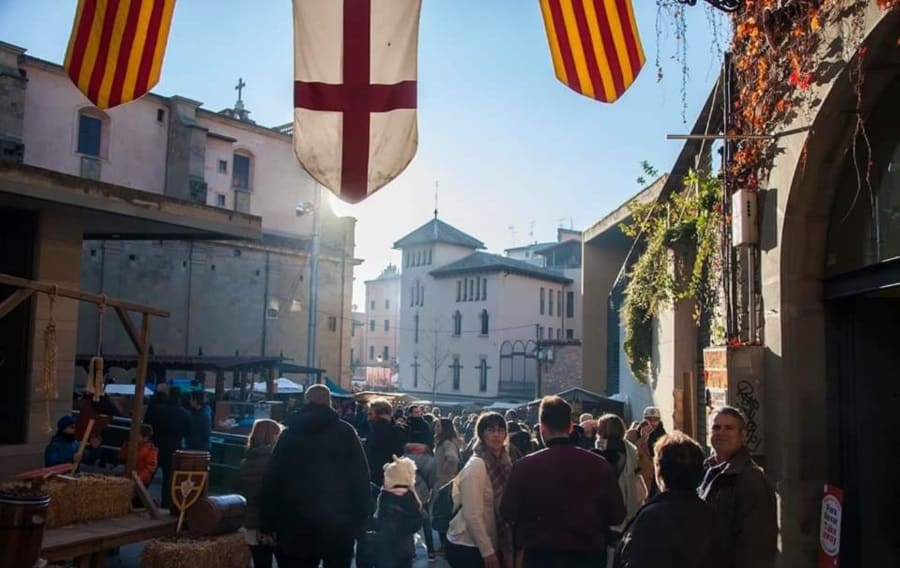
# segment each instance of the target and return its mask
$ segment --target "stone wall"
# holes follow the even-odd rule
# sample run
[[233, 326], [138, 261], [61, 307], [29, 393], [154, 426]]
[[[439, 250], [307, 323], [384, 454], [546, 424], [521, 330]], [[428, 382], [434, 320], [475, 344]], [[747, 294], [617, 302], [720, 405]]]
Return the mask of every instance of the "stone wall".
[[[309, 295], [309, 258], [306, 251], [267, 244], [227, 242], [144, 241], [85, 241], [81, 254], [82, 289], [167, 309], [171, 312], [170, 318], [154, 318], [151, 330], [151, 340], [155, 354], [195, 355], [201, 351], [206, 355], [283, 355], [297, 364], [306, 365]], [[352, 262], [324, 256], [320, 258], [316, 365], [326, 369], [328, 376], [349, 384], [349, 350], [350, 306], [344, 300], [344, 292], [352, 278]], [[82, 305], [80, 312], [78, 335], [78, 353], [93, 353], [97, 349], [98, 311], [93, 305]], [[103, 352], [108, 353], [133, 353], [133, 347], [112, 313], [104, 315]], [[129, 380], [133, 374], [114, 369], [113, 377]]]
[[575, 342], [546, 346], [545, 349], [553, 349], [553, 361], [544, 363], [542, 370], [542, 383], [541, 387], [542, 395], [547, 395], [561, 392], [570, 388], [579, 387], [583, 388], [582, 379], [580, 372], [582, 361], [582, 346], [580, 340]]

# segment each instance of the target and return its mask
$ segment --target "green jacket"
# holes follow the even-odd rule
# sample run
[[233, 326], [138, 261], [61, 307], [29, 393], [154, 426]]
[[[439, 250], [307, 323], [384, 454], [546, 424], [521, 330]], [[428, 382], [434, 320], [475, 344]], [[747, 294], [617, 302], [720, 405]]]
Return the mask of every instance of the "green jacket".
[[777, 549], [777, 518], [775, 490], [763, 471], [751, 458], [748, 450], [744, 448], [729, 461], [717, 466], [711, 457], [706, 463], [706, 473], [698, 493], [714, 510], [724, 537], [724, 551], [730, 559], [724, 568], [769, 568], [774, 566]]

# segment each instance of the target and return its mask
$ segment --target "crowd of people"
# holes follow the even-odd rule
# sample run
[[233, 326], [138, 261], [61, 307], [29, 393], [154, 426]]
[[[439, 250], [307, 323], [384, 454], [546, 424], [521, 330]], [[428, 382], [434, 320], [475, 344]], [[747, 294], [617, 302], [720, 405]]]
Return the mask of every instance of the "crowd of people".
[[[739, 410], [725, 406], [712, 412], [709, 457], [695, 440], [678, 431], [667, 432], [656, 407], [645, 408], [641, 421], [626, 425], [619, 416], [582, 414], [574, 421], [571, 405], [552, 395], [541, 400], [538, 424], [527, 425], [512, 411], [442, 417], [440, 409], [414, 405], [396, 409], [386, 399], [375, 399], [343, 418], [333, 409], [330, 390], [321, 384], [307, 388], [304, 404], [282, 424], [268, 418], [254, 422], [240, 470], [239, 492], [247, 498], [246, 533], [255, 568], [291, 567], [349, 567], [354, 559], [358, 568], [409, 568], [415, 556], [415, 535], [421, 531], [430, 562], [442, 554], [452, 568], [552, 568], [556, 567], [683, 568], [762, 568], [774, 565], [777, 539], [776, 505], [773, 487], [748, 452], [746, 419]], [[180, 448], [208, 450], [211, 423], [208, 407], [195, 395], [186, 406], [180, 392], [160, 389], [148, 407], [139, 445], [137, 473], [148, 486], [158, 465], [163, 470], [163, 488], [170, 483], [173, 453]], [[48, 466], [71, 459], [77, 449], [74, 418], [64, 416], [46, 453]], [[85, 463], [94, 458], [96, 439], [84, 454]]]
[[647, 407], [641, 421], [627, 427], [619, 416], [583, 414], [574, 422], [571, 405], [557, 396], [543, 398], [536, 426], [520, 422], [514, 412], [442, 417], [438, 408], [395, 408], [385, 399], [376, 399], [345, 421], [331, 407], [330, 393], [325, 386], [313, 386], [306, 392], [306, 402], [283, 428], [272, 421], [257, 421], [241, 471], [242, 490], [248, 499], [254, 566], [265, 568], [276, 558], [281, 567], [349, 567], [354, 557], [359, 568], [406, 568], [413, 565], [415, 535], [421, 531], [431, 562], [441, 553], [452, 568], [565, 568], [616, 566], [621, 568], [704, 567], [749, 568], [775, 565], [777, 528], [774, 490], [761, 469], [753, 462], [746, 447], [746, 419], [732, 406], [716, 409], [711, 418], [711, 456], [697, 442], [679, 431], [666, 432], [658, 408]]

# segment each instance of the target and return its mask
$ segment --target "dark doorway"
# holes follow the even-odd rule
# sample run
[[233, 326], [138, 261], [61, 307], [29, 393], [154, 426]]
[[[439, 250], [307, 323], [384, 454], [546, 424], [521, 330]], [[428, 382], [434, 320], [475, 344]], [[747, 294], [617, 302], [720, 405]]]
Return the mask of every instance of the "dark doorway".
[[829, 481], [845, 491], [841, 543], [841, 567], [900, 566], [900, 534], [897, 530], [897, 512], [900, 506], [900, 397], [900, 287], [829, 301], [827, 312], [828, 328], [829, 422], [830, 458]]
[[[19, 444], [26, 442], [29, 405], [29, 379], [31, 299], [20, 305], [0, 320], [0, 444]], [[0, 207], [0, 272], [32, 279], [34, 243], [36, 232], [36, 215], [27, 211]], [[0, 301], [14, 292], [14, 288], [0, 285]]]

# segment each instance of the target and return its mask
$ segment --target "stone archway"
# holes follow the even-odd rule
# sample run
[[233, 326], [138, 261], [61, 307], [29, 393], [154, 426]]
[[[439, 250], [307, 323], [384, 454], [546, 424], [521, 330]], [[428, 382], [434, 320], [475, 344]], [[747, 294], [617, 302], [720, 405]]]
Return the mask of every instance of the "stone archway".
[[[776, 483], [780, 498], [782, 566], [815, 566], [818, 543], [819, 502], [829, 469], [828, 404], [826, 357], [826, 315], [823, 287], [827, 234], [833, 200], [839, 184], [841, 170], [855, 131], [857, 98], [848, 75], [847, 62], [836, 61], [841, 71], [813, 95], [814, 102], [806, 116], [814, 116], [809, 133], [782, 138], [769, 185], [762, 200], [761, 272], [766, 352], [766, 389], [767, 471]], [[900, 52], [895, 43], [900, 32], [900, 14], [879, 11], [872, 2], [866, 13], [866, 35], [863, 43], [868, 49], [861, 113], [865, 116], [899, 68]]]

